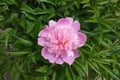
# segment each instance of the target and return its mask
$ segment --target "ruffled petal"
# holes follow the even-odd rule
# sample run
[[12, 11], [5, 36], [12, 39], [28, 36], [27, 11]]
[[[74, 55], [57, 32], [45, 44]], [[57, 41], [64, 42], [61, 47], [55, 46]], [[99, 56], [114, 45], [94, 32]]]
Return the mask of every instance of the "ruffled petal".
[[73, 64], [73, 63], [75, 59], [76, 58], [80, 56], [78, 50], [77, 49], [73, 50], [69, 51], [70, 52], [66, 54], [71, 54], [71, 51], [74, 55], [71, 56], [67, 55], [63, 56], [63, 61], [64, 61], [70, 65]]
[[74, 30], [79, 31], [80, 29], [80, 23], [78, 21], [74, 21], [72, 24], [72, 28], [74, 28]]
[[47, 37], [50, 32], [51, 32], [51, 28], [50, 27], [46, 27], [45, 29], [39, 32], [38, 37]]
[[50, 20], [49, 23], [49, 27], [54, 27], [56, 24], [56, 22], [52, 20]]
[[85, 43], [87, 39], [87, 37], [84, 33], [78, 32], [78, 35], [79, 39], [78, 37], [79, 41], [78, 47], [82, 47]]
[[67, 52], [67, 56], [69, 56], [73, 57], [74, 56], [74, 52], [72, 50], [68, 50]]
[[64, 50], [60, 51], [60, 55], [58, 55], [62, 58], [67, 56], [66, 52], [67, 51]]
[[73, 63], [75, 59], [76, 58], [71, 56], [67, 56], [63, 58], [63, 62], [64, 61], [70, 65], [73, 64]]
[[57, 57], [55, 61], [55, 63], [59, 64], [63, 64], [64, 62], [61, 57]]
[[38, 45], [43, 46], [44, 46], [46, 41], [45, 38], [38, 38]]
[[72, 24], [73, 20], [73, 18], [71, 18], [67, 17], [69, 18], [63, 18], [59, 19], [56, 26], [59, 26], [57, 27], [61, 26], [68, 27]]
[[55, 63], [55, 58], [56, 60], [55, 56], [53, 59], [49, 59], [50, 64], [51, 63]]
[[72, 50], [74, 53], [74, 57], [76, 58], [80, 56], [80, 55], [77, 49]]
[[54, 54], [53, 53], [49, 53], [46, 47], [44, 47], [41, 52], [41, 55], [46, 59], [53, 59], [54, 58]]

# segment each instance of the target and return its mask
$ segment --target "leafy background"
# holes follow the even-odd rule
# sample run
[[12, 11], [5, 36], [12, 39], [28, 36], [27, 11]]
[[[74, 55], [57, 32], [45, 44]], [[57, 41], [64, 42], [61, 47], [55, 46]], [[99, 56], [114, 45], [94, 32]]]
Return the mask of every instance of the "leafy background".
[[[0, 0], [0, 80], [120, 80], [120, 0]], [[78, 20], [81, 24], [81, 29], [80, 31], [85, 33], [87, 36], [87, 41], [84, 47], [78, 49], [80, 53], [80, 57], [76, 59], [74, 63], [70, 66], [66, 64], [61, 65], [53, 64], [50, 63], [41, 56], [40, 54], [42, 47], [38, 46], [37, 43], [37, 36], [39, 32], [43, 29], [46, 24], [48, 24], [48, 21], [52, 19], [57, 21], [58, 19], [64, 17], [72, 17], [76, 20]]]

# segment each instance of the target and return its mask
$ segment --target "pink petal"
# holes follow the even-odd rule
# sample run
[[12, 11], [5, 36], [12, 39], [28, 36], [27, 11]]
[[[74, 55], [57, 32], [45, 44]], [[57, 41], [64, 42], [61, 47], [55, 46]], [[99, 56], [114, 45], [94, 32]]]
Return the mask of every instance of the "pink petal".
[[71, 25], [73, 21], [73, 18], [68, 18], [70, 17], [66, 18], [63, 18], [59, 19], [56, 26], [62, 26], [67, 27]]
[[75, 49], [73, 50], [74, 54], [75, 59], [76, 58], [80, 56], [80, 55], [77, 49]]
[[38, 38], [38, 45], [44, 46], [46, 41], [44, 38]]
[[72, 24], [72, 26], [76, 31], [80, 30], [80, 23], [78, 21], [74, 21]]
[[47, 48], [44, 47], [41, 52], [41, 55], [46, 59], [50, 59], [54, 58], [54, 54], [53, 53], [49, 53], [47, 49]]
[[56, 60], [55, 56], [53, 59], [49, 59], [50, 64], [51, 63], [55, 63], [55, 58]]
[[79, 47], [82, 47], [85, 43], [87, 39], [86, 35], [84, 33], [78, 32], [79, 40]]
[[38, 37], [47, 37], [49, 32], [51, 31], [51, 28], [50, 27], [46, 27], [46, 28], [39, 32]]
[[56, 24], [56, 22], [52, 20], [50, 20], [49, 23], [49, 27], [54, 27]]
[[68, 55], [63, 57], [63, 61], [64, 61], [70, 65], [74, 62], [75, 58], [79, 57], [79, 52], [76, 50], [70, 50], [73, 51], [74, 55], [75, 56], [68, 56]]
[[74, 56], [74, 52], [72, 50], [68, 50], [67, 52], [67, 56], [69, 56], [73, 57]]
[[59, 55], [63, 58], [67, 56], [66, 52], [64, 51], [62, 51], [64, 52]]
[[57, 57], [55, 61], [55, 63], [59, 64], [63, 64], [64, 62], [61, 57]]
[[69, 56], [67, 56], [63, 58], [63, 62], [64, 61], [70, 65], [74, 62], [75, 58], [76, 57]]

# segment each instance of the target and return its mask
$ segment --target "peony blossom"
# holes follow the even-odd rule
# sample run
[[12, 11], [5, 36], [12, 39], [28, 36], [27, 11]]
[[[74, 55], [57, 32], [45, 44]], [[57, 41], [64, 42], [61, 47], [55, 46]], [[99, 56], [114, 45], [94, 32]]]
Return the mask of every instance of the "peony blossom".
[[73, 21], [73, 18], [68, 17], [66, 18], [62, 18], [60, 19], [56, 22], [52, 20], [49, 21], [49, 25], [46, 25], [44, 30], [43, 28], [43, 30], [39, 32], [38, 37], [38, 45], [43, 46], [43, 48], [41, 52], [41, 54], [45, 59], [49, 60], [50, 63], [63, 64], [64, 62], [69, 64], [70, 65], [74, 62], [75, 58], [79, 57], [79, 53], [77, 49], [78, 47], [82, 47], [85, 43], [87, 38], [85, 34], [80, 32], [78, 32], [80, 28], [80, 23], [77, 21]]

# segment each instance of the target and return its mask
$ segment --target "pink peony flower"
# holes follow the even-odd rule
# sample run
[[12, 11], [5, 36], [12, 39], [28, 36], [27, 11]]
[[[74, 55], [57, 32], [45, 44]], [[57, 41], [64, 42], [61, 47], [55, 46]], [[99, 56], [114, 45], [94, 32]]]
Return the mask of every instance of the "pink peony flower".
[[44, 29], [41, 31], [40, 32], [38, 36], [39, 36], [38, 41], [38, 45], [42, 46], [44, 47], [41, 52], [41, 53], [44, 58], [49, 60], [49, 62], [59, 64], [63, 64], [65, 62], [69, 64], [70, 65], [74, 62], [75, 58], [79, 57], [79, 53], [77, 49], [78, 47], [82, 47], [85, 43], [87, 38], [85, 34], [80, 32], [78, 32], [80, 28], [80, 25], [78, 21], [73, 21], [73, 18], [69, 18], [69, 17], [67, 18], [62, 18], [57, 21], [59, 22], [56, 22], [52, 20], [49, 21], [49, 25], [46, 25], [45, 29]]

